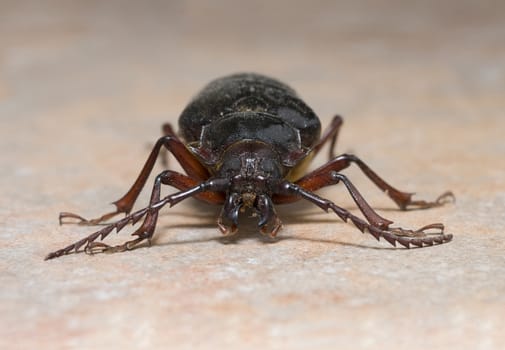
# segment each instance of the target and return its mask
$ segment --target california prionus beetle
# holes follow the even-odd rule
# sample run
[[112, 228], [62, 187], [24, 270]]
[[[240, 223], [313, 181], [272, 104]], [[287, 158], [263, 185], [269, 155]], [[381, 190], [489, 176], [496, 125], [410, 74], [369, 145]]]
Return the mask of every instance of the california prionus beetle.
[[[179, 119], [180, 136], [176, 135], [169, 124], [164, 125], [164, 136], [157, 141], [138, 177], [128, 192], [114, 203], [116, 210], [91, 220], [66, 212], [60, 214], [60, 224], [66, 219], [77, 219], [79, 224], [92, 225], [99, 224], [121, 213], [126, 213], [125, 217], [60, 250], [50, 253], [45, 259], [50, 259], [78, 251], [82, 246], [89, 254], [96, 251], [117, 252], [133, 249], [141, 241], [150, 242], [156, 226], [159, 210], [167, 204], [172, 206], [189, 197], [223, 207], [217, 224], [223, 234], [234, 234], [237, 230], [239, 213], [248, 210], [258, 217], [258, 227], [262, 233], [275, 236], [282, 225], [273, 205], [290, 203], [304, 199], [327, 211], [332, 211], [345, 221], [349, 220], [362, 232], [367, 231], [378, 240], [382, 237], [394, 246], [398, 242], [408, 248], [412, 245], [420, 247], [447, 242], [452, 239], [452, 234], [445, 234], [443, 223], [430, 224], [416, 230], [391, 227], [392, 221], [385, 219], [374, 211], [347, 177], [339, 172], [355, 163], [371, 181], [391, 198], [401, 209], [414, 208], [427, 208], [439, 206], [454, 198], [451, 192], [445, 192], [434, 201], [412, 200], [412, 194], [400, 191], [388, 184], [361, 160], [352, 154], [334, 155], [334, 148], [342, 121], [342, 117], [336, 116], [321, 137], [320, 121], [311, 108], [304, 103], [291, 88], [276, 80], [258, 74], [236, 74], [212, 81], [186, 106]], [[163, 147], [173, 154], [184, 170], [186, 175], [167, 169], [156, 177], [148, 206], [130, 214], [135, 202], [146, 182]], [[342, 182], [365, 218], [354, 215], [329, 200], [316, 195], [313, 191]], [[96, 240], [102, 240], [114, 230], [119, 231], [129, 223], [134, 224], [143, 218], [143, 223], [133, 234], [136, 238], [116, 246], [110, 246]], [[326, 143], [330, 144], [330, 161], [313, 171], [303, 175], [309, 161]], [[160, 199], [161, 184], [176, 187], [179, 191]]]

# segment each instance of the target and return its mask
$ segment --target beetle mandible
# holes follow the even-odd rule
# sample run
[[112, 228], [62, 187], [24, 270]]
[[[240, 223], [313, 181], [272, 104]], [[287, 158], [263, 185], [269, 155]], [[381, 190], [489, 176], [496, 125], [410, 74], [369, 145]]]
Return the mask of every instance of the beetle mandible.
[[[402, 209], [438, 207], [455, 198], [449, 190], [433, 201], [413, 200], [412, 194], [398, 190], [386, 182], [359, 158], [351, 154], [334, 155], [334, 149], [342, 122], [341, 116], [335, 116], [330, 125], [322, 135], [320, 121], [314, 112], [298, 96], [293, 89], [274, 79], [258, 74], [244, 73], [227, 76], [210, 82], [184, 109], [179, 119], [180, 135], [176, 135], [169, 124], [164, 125], [164, 136], [157, 141], [137, 179], [127, 193], [115, 202], [116, 210], [90, 220], [76, 214], [65, 212], [59, 214], [60, 225], [67, 219], [76, 220], [79, 224], [94, 225], [102, 223], [121, 213], [126, 213], [125, 217], [62, 249], [53, 252], [46, 256], [47, 260], [77, 251], [84, 246], [84, 251], [91, 253], [98, 251], [115, 252], [130, 250], [143, 241], [150, 242], [156, 227], [159, 210], [166, 205], [172, 206], [190, 197], [212, 204], [221, 205], [222, 209], [217, 224], [223, 235], [237, 232], [239, 212], [249, 211], [258, 217], [258, 227], [262, 233], [275, 236], [282, 226], [274, 205], [291, 203], [304, 198], [327, 212], [332, 211], [344, 221], [350, 220], [361, 232], [367, 231], [378, 240], [382, 237], [392, 245], [399, 243], [407, 248], [411, 246], [423, 247], [450, 241], [453, 235], [444, 233], [444, 225], [440, 223], [430, 224], [414, 230], [391, 226], [392, 222], [375, 212], [348, 178], [339, 172], [354, 163], [367, 177]], [[172, 153], [184, 170], [185, 175], [168, 169], [156, 176], [148, 206], [131, 213], [134, 204], [145, 184], [163, 147]], [[313, 191], [339, 183], [344, 185], [365, 218], [360, 218], [329, 200], [317, 195]], [[128, 224], [134, 224], [143, 218], [143, 222], [133, 234], [136, 238], [114, 247], [100, 242], [114, 230], [119, 231]], [[303, 174], [311, 159], [329, 142], [330, 161], [307, 174]], [[161, 199], [160, 192], [162, 183], [180, 190]]]

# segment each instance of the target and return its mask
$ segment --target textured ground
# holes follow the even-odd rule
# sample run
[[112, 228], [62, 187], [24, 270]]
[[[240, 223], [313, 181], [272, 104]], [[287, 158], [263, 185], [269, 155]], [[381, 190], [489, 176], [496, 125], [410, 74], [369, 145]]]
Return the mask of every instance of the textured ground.
[[[57, 1], [0, 1], [0, 348], [5, 349], [162, 349], [303, 349], [449, 349], [505, 349], [505, 259], [504, 255], [505, 199], [505, 65], [503, 1], [400, 2], [376, 1], [335, 4], [323, 1], [295, 2], [199, 2]], [[92, 228], [57, 225], [57, 214], [65, 210], [93, 217], [112, 208], [107, 204], [121, 196], [133, 181], [166, 120], [174, 123], [191, 96], [211, 78], [237, 71], [255, 71], [275, 76], [293, 86], [321, 117], [325, 126], [336, 112], [346, 118], [338, 150], [356, 153], [392, 184], [430, 200], [449, 188], [457, 195], [457, 203], [433, 210], [402, 212], [355, 169], [345, 171], [381, 214], [408, 228], [441, 221], [456, 238], [449, 244], [423, 249], [395, 249], [310, 206], [298, 205], [279, 209], [285, 225], [276, 243], [263, 242], [249, 222], [234, 244], [222, 241], [214, 223], [219, 210], [189, 201], [162, 212], [154, 246], [122, 254], [76, 255], [43, 262], [44, 255], [91, 232]], [[321, 192], [354, 212], [356, 207], [341, 187]], [[120, 242], [128, 236], [122, 233], [108, 242]], [[147, 192], [138, 203], [147, 202]]]

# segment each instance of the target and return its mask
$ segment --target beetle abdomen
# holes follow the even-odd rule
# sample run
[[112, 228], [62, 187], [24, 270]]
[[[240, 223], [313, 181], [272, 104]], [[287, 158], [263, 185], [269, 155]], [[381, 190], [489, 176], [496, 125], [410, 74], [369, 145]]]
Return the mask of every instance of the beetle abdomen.
[[[294, 90], [279, 81], [261, 75], [244, 73], [229, 76], [212, 81], [192, 100], [182, 113], [179, 119], [179, 127], [181, 135], [188, 143], [200, 142], [202, 137], [202, 129], [207, 128], [219, 131], [213, 124], [223, 119], [228, 118], [233, 114], [249, 112], [248, 118], [257, 118], [256, 125], [258, 129], [258, 134], [264, 132], [268, 134], [269, 130], [262, 130], [266, 125], [264, 120], [268, 119], [268, 126], [277, 125], [288, 125], [299, 132], [300, 146], [306, 149], [312, 147], [319, 138], [321, 126], [318, 118], [312, 110], [303, 101], [299, 99]], [[282, 143], [283, 133], [275, 133], [268, 137], [270, 143]], [[278, 118], [278, 123], [272, 122], [272, 118]], [[280, 139], [275, 139], [277, 134]]]

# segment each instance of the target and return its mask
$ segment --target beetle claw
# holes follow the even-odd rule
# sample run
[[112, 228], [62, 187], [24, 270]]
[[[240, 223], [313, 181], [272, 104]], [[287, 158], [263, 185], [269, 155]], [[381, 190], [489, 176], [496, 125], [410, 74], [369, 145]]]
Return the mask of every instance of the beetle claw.
[[229, 226], [225, 225], [221, 220], [218, 220], [218, 227], [221, 232], [224, 236], [228, 236], [233, 235], [238, 231], [238, 229], [237, 225], [233, 224]]
[[[87, 219], [77, 214], [69, 212], [61, 212], [59, 215], [59, 225], [68, 224], [74, 224], [86, 226], [91, 226], [100, 224], [119, 214], [121, 211], [115, 211], [103, 215], [100, 217], [92, 219]], [[63, 219], [74, 219], [77, 221], [66, 221]]]
[[97, 253], [101, 253], [110, 252], [114, 247], [110, 245], [106, 244], [102, 242], [90, 242], [84, 247], [84, 252], [89, 255], [93, 255]]
[[269, 225], [264, 225], [260, 227], [260, 232], [261, 234], [270, 236], [271, 238], [275, 238], [278, 232], [282, 227], [282, 222], [276, 215], [272, 226], [270, 230], [268, 229]]

